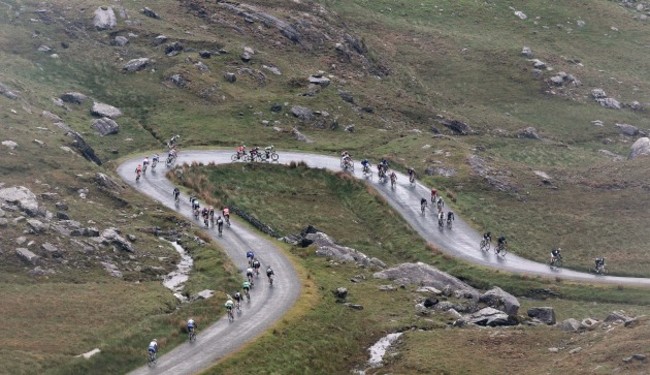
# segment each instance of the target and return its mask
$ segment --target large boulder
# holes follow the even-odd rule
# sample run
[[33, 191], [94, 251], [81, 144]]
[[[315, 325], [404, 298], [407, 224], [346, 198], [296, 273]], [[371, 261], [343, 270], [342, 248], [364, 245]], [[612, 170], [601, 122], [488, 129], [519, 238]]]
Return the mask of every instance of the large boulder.
[[460, 280], [430, 265], [420, 262], [416, 263], [404, 263], [392, 268], [375, 273], [373, 277], [380, 279], [396, 280], [398, 279], [403, 282], [420, 286], [430, 286], [442, 290], [446, 289], [459, 296], [472, 299], [478, 301], [480, 294], [477, 290]]
[[571, 332], [577, 332], [581, 327], [581, 323], [577, 320], [573, 318], [569, 318], [561, 322], [559, 326], [562, 331]]
[[123, 70], [127, 72], [135, 72], [144, 69], [152, 63], [151, 59], [143, 57], [144, 58], [139, 58], [130, 60], [125, 64], [123, 66]]
[[25, 248], [17, 248], [16, 251], [17, 256], [22, 260], [33, 265], [37, 265], [39, 261], [39, 256], [38, 256], [29, 250]]
[[82, 104], [87, 98], [87, 96], [81, 93], [77, 92], [66, 92], [60, 96], [60, 99], [64, 102], [74, 104]]
[[116, 246], [121, 250], [129, 252], [134, 252], [133, 246], [132, 246], [131, 242], [122, 237], [118, 232], [116, 228], [109, 228], [104, 230], [99, 238], [99, 241], [108, 244], [112, 244]]
[[520, 138], [533, 139], [537, 140], [541, 138], [540, 137], [535, 127], [527, 127], [523, 129], [522, 129], [517, 133], [517, 137]]
[[104, 103], [98, 102], [94, 102], [91, 110], [91, 114], [95, 116], [102, 117], [106, 117], [114, 119], [122, 115], [121, 110], [113, 106]]
[[497, 286], [480, 296], [479, 301], [487, 304], [488, 306], [500, 309], [508, 314], [508, 315], [515, 316], [517, 315], [520, 304], [516, 297], [498, 287]]
[[527, 314], [529, 317], [537, 319], [542, 322], [548, 325], [553, 325], [556, 323], [556, 319], [553, 307], [537, 307], [528, 309]]
[[154, 11], [150, 8], [149, 7], [145, 7], [142, 9], [142, 13], [147, 16], [151, 18], [158, 19], [160, 19], [160, 16]]
[[454, 133], [460, 135], [467, 135], [472, 133], [473, 132], [470, 126], [463, 122], [456, 120], [440, 120], [439, 123], [443, 125], [449, 129]]
[[117, 134], [120, 129], [119, 125], [113, 120], [107, 117], [101, 117], [103, 118], [93, 120], [91, 127], [97, 131], [100, 135], [104, 136], [112, 134]]
[[310, 121], [314, 119], [314, 111], [307, 107], [301, 106], [299, 106], [295, 105], [297, 106], [292, 106], [290, 112], [296, 117], [303, 121]]
[[639, 134], [639, 129], [635, 126], [628, 124], [621, 123], [623, 124], [616, 123], [615, 125], [618, 129], [621, 134], [628, 136], [635, 136]]
[[9, 87], [2, 83], [0, 83], [0, 95], [2, 95], [12, 100], [14, 100], [18, 99], [19, 96], [9, 88]]
[[107, 7], [103, 6], [98, 8], [94, 11], [94, 15], [93, 24], [96, 29], [101, 30], [111, 29], [115, 27], [117, 23], [115, 14], [112, 7]]
[[316, 245], [316, 255], [329, 258], [344, 263], [355, 263], [359, 266], [364, 267], [368, 267], [373, 266], [378, 268], [382, 268], [383, 262], [375, 258], [371, 258], [365, 255], [365, 254], [354, 249], [336, 244], [332, 238], [323, 232], [317, 231], [316, 232], [306, 233], [302, 236], [303, 240], [303, 243]]
[[33, 216], [37, 214], [38, 208], [38, 202], [35, 194], [33, 193], [27, 188], [23, 186], [16, 186], [12, 187], [0, 189], [0, 200], [4, 201], [9, 203], [16, 204], [24, 211], [29, 214]]
[[641, 137], [635, 141], [631, 147], [631, 151], [628, 158], [630, 159], [634, 159], [640, 156], [645, 155], [650, 155], [650, 138], [646, 137]]
[[608, 98], [598, 99], [597, 98], [597, 102], [603, 107], [611, 109], [621, 109], [621, 105], [620, 102], [613, 98], [607, 97]]
[[619, 310], [611, 313], [610, 313], [604, 321], [606, 323], [622, 323], [624, 322], [632, 319], [633, 318], [623, 311]]
[[488, 326], [492, 327], [499, 326], [506, 326], [517, 325], [518, 321], [513, 317], [509, 315], [502, 311], [495, 309], [491, 307], [487, 307], [472, 314], [465, 318], [469, 323], [471, 323], [482, 326]]

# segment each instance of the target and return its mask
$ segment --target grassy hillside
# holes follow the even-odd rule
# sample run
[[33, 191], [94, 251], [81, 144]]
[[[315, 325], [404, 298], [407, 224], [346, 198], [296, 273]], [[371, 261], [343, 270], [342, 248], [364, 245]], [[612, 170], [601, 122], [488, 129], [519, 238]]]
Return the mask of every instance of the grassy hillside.
[[[161, 149], [166, 138], [181, 134], [181, 149], [196, 146], [264, 145], [329, 153], [347, 149], [357, 157], [388, 157], [397, 168], [415, 167], [426, 183], [457, 195], [455, 208], [478, 229], [506, 234], [517, 254], [544, 262], [551, 246], [563, 247], [567, 266], [586, 271], [595, 256], [607, 256], [610, 273], [650, 277], [647, 251], [648, 159], [616, 160], [600, 150], [626, 157], [638, 136], [621, 135], [615, 123], [634, 124], [642, 133], [649, 132], [648, 25], [640, 11], [613, 1], [416, 1], [251, 1], [237, 5], [253, 16], [247, 19], [229, 3], [202, 0], [114, 2], [110, 4], [94, 0], [4, 0], [0, 5], [0, 87], [17, 95], [0, 94], [0, 141], [15, 141], [16, 149], [0, 145], [0, 183], [28, 187], [57, 221], [57, 201], [68, 205], [67, 216], [84, 227], [114, 228], [136, 237], [134, 255], [101, 245], [89, 252], [87, 242], [51, 231], [31, 235], [19, 212], [5, 210], [8, 223], [0, 239], [0, 304], [5, 308], [7, 332], [39, 320], [28, 335], [6, 337], [0, 359], [14, 373], [30, 368], [80, 372], [103, 366], [117, 372], [139, 363], [143, 337], [125, 331], [123, 316], [131, 316], [145, 332], [152, 330], [177, 341], [177, 327], [165, 329], [177, 304], [159, 282], [160, 274], [170, 271], [178, 260], [172, 248], [146, 231], [154, 226], [195, 236], [184, 222], [125, 187], [106, 188], [97, 182], [97, 172], [112, 176], [121, 156]], [[424, 244], [402, 236], [401, 226], [366, 232], [382, 219], [364, 211], [375, 198], [363, 192], [354, 203], [347, 200], [347, 190], [327, 203], [328, 207], [339, 201], [369, 216], [335, 233], [338, 240], [365, 251], [389, 253], [394, 262], [426, 259], [480, 286], [502, 284], [521, 294], [539, 280], [521, 281], [423, 252]], [[331, 231], [342, 229], [308, 210], [299, 214], [272, 208], [256, 194], [235, 198], [288, 234], [311, 220]], [[189, 294], [229, 279], [230, 269], [220, 250], [210, 245], [195, 252], [198, 266], [185, 291]], [[101, 136], [91, 128], [93, 100], [119, 107], [119, 134]], [[51, 341], [82, 313], [66, 306], [98, 305], [93, 331], [74, 332], [66, 345], [50, 345]], [[644, 294], [595, 293], [576, 285], [562, 285], [571, 300], [620, 303]], [[104, 163], [100, 166], [81, 157], [64, 126], [78, 132]], [[114, 8], [117, 24], [107, 31], [93, 27], [93, 11], [108, 4]], [[593, 88], [600, 88], [624, 105], [620, 110], [603, 108], [590, 97]], [[16, 257], [17, 247], [27, 247], [45, 259], [40, 271]], [[439, 122], [444, 120], [459, 120], [471, 126], [471, 135], [457, 135]], [[72, 357], [97, 346], [112, 354], [84, 363]], [[143, 71], [125, 73], [124, 63], [144, 56], [153, 60]], [[525, 45], [550, 68], [534, 74], [532, 61], [520, 54]], [[72, 90], [90, 97], [82, 104], [62, 103], [54, 99]], [[345, 346], [356, 353], [348, 363], [361, 359], [366, 341], [351, 337]], [[581, 84], [554, 85], [549, 78], [562, 71], [575, 76]], [[297, 104], [318, 112], [310, 120], [297, 119], [290, 111]], [[124, 274], [122, 280], [109, 276], [100, 262], [114, 262]], [[66, 251], [62, 258], [50, 257], [41, 246], [49, 242]], [[270, 186], [291, 191], [293, 185], [277, 182], [292, 176], [281, 174], [266, 182]], [[60, 292], [61, 299], [19, 298], [24, 295], [40, 296], [50, 287]], [[339, 187], [341, 181], [324, 179], [314, 195]], [[541, 140], [519, 138], [521, 128], [535, 127]], [[302, 204], [326, 206], [301, 191], [294, 191]], [[329, 85], [310, 84], [308, 78], [322, 70]], [[183, 47], [179, 54], [167, 56], [165, 50], [177, 41]], [[146, 5], [161, 16], [156, 20], [140, 13]], [[301, 142], [291, 133], [294, 127], [314, 142]], [[240, 59], [245, 47], [255, 50], [249, 62]], [[114, 44], [116, 35], [129, 39], [124, 47]], [[224, 80], [225, 72], [237, 75], [234, 84]], [[551, 177], [545, 184], [535, 171], [546, 172]], [[123, 292], [136, 287], [141, 299]], [[322, 273], [318, 283], [335, 283]], [[439, 167], [450, 173], [448, 178], [435, 172]], [[154, 39], [161, 34], [168, 39], [159, 45]], [[515, 10], [525, 12], [527, 20], [516, 17]], [[61, 314], [36, 313], [61, 308]], [[210, 58], [201, 57], [200, 51], [211, 51]], [[25, 360], [9, 360], [25, 352]], [[641, 109], [633, 110], [630, 105], [637, 100]], [[319, 178], [304, 170], [305, 178]]]

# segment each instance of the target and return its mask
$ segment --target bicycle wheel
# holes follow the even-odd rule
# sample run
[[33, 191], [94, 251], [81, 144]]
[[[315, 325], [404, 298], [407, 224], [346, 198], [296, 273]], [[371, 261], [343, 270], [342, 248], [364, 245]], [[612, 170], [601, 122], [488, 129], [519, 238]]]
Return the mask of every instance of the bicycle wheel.
[[237, 154], [233, 154], [231, 157], [231, 161], [234, 161], [232, 162], [240, 160], [239, 155]]
[[273, 152], [270, 156], [271, 160], [274, 161], [278, 161], [279, 157], [279, 155], [277, 153]]

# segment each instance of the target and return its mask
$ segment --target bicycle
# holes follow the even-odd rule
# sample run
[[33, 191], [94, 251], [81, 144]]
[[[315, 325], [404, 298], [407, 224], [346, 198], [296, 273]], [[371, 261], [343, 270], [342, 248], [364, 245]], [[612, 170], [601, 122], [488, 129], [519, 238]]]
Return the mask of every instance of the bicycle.
[[425, 213], [427, 205], [426, 202], [422, 202], [421, 205], [421, 215], [424, 216], [425, 216]]
[[606, 275], [607, 273], [606, 268], [605, 270], [605, 265], [600, 265], [596, 267], [592, 270], [598, 275]]
[[409, 176], [409, 181], [411, 185], [414, 185], [415, 183], [416, 177], [414, 173]]
[[143, 174], [146, 174], [147, 169], [148, 165], [149, 164], [143, 164]]
[[351, 160], [347, 161], [345, 161], [343, 165], [343, 170], [349, 172], [354, 173], [354, 162]]
[[244, 292], [244, 294], [247, 300], [247, 302], [250, 302], [250, 293], [249, 291], [245, 289]]
[[220, 223], [216, 226], [218, 227], [218, 231], [219, 237], [222, 237], [223, 229], [223, 223]]
[[188, 338], [189, 336], [189, 341], [192, 342], [196, 341], [196, 329], [194, 328], [190, 330], [189, 329]]
[[505, 257], [508, 251], [506, 245], [502, 243], [499, 243], [495, 248], [495, 255], [500, 255], [503, 257]]
[[166, 166], [167, 168], [171, 167], [174, 162], [175, 162], [176, 158], [175, 156], [169, 155], [166, 160]]
[[484, 238], [484, 239], [481, 240], [480, 245], [480, 250], [486, 252], [490, 250], [491, 244], [488, 240]]
[[391, 175], [391, 180], [390, 178], [391, 184], [391, 189], [394, 191], [396, 188], [396, 177], [393, 176], [395, 175]]
[[563, 262], [562, 257], [560, 256], [555, 256], [551, 258], [550, 265], [551, 268], [556, 267], [554, 268], [559, 268], [562, 266]]
[[444, 228], [444, 219], [443, 217], [439, 217], [438, 222], [438, 224], [441, 229]]
[[230, 228], [231, 224], [230, 223], [229, 216], [225, 216], [225, 220], [227, 228]]
[[273, 287], [273, 282], [274, 278], [273, 275], [269, 275], [268, 278], [270, 287]]
[[148, 354], [148, 365], [149, 367], [153, 367], [156, 365], [157, 361], [157, 352], [153, 351], [149, 351]]
[[136, 175], [136, 180], [135, 178], [136, 183], [138, 183], [141, 177], [141, 173], [137, 172]]
[[268, 159], [269, 159], [274, 162], [277, 162], [279, 158], [279, 155], [276, 153], [273, 145], [266, 147], [264, 151], [267, 160]]
[[234, 315], [232, 309], [227, 309], [228, 319], [231, 324], [234, 320]]
[[235, 162], [238, 161], [242, 160], [243, 158], [246, 154], [242, 154], [242, 153], [237, 152], [231, 156], [231, 161]]
[[242, 312], [241, 308], [241, 304], [240, 301], [237, 301], [235, 305], [235, 307], [238, 313], [241, 313]]
[[447, 227], [448, 229], [452, 229], [452, 225], [453, 221], [452, 219], [447, 219]]

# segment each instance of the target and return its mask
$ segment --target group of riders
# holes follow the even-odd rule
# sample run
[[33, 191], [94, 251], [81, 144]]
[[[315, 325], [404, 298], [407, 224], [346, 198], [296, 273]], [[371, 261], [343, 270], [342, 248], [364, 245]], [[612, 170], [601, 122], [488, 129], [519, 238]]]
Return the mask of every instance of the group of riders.
[[[149, 157], [145, 157], [141, 164], [138, 164], [135, 171], [136, 177], [136, 182], [138, 182], [143, 174], [146, 174], [147, 169], [150, 163], [152, 171], [155, 169], [160, 160], [160, 157], [158, 153], [155, 153], [152, 157], [150, 162]], [[167, 166], [171, 166], [175, 161], [178, 155], [177, 147], [177, 143], [180, 138], [180, 135], [174, 135], [167, 143], [167, 154], [165, 162]]]
[[277, 161], [279, 158], [278, 154], [276, 153], [273, 145], [268, 146], [261, 150], [260, 147], [255, 146], [248, 151], [246, 149], [246, 145], [242, 144], [236, 148], [236, 153], [232, 157], [233, 161], [243, 160], [254, 161], [263, 161], [268, 160]]

